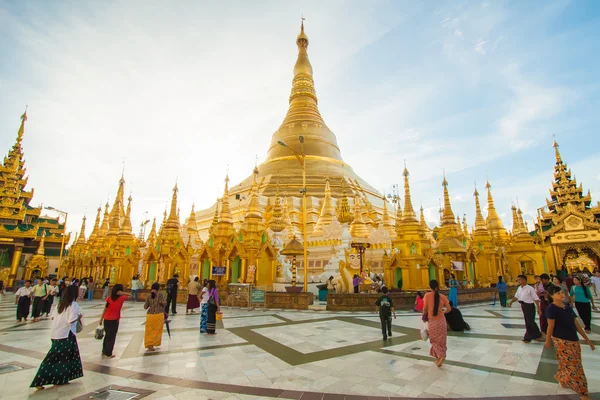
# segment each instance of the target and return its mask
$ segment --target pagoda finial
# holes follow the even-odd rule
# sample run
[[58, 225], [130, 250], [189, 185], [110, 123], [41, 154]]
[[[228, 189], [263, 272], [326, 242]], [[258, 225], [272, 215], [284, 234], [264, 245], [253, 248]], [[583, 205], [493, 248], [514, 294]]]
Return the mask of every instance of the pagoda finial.
[[86, 219], [86, 217], [84, 214], [82, 221], [81, 229], [80, 232], [81, 232], [78, 238], [77, 243], [85, 244], [86, 240], [85, 239]]
[[24, 112], [21, 116], [20, 118], [21, 120], [21, 124], [18, 132], [17, 141], [20, 144], [22, 140], [24, 132], [24, 127], [25, 123], [27, 120], [27, 104]]
[[351, 223], [353, 219], [348, 200], [346, 188], [346, 182], [344, 178], [341, 178], [342, 195], [338, 209], [337, 216], [338, 221], [342, 224], [347, 223]]
[[209, 229], [209, 234], [213, 232], [219, 221], [219, 199], [217, 198], [215, 205], [215, 210], [213, 218], [211, 225]]
[[131, 203], [132, 199], [131, 194], [128, 198], [128, 203], [127, 207], [121, 228], [119, 233], [122, 234], [132, 234], [131, 211]]
[[382, 222], [383, 226], [388, 232], [390, 236], [390, 238], [394, 238], [396, 235], [394, 224], [392, 224], [389, 215], [387, 205], [387, 200], [384, 192], [382, 197], [383, 203]]
[[491, 185], [486, 177], [486, 184], [485, 186], [487, 190], [487, 204], [488, 214], [486, 220], [487, 225], [489, 230], [495, 230], [494, 235], [500, 230], [504, 230], [502, 222], [496, 211], [491, 191]]
[[403, 172], [404, 180], [404, 207], [402, 219], [403, 222], [417, 222], [416, 215], [411, 201], [411, 197], [409, 181], [409, 172], [406, 166], [406, 159], [404, 162], [405, 167]]
[[179, 214], [177, 205], [178, 201], [178, 190], [177, 179], [172, 191], [173, 191], [168, 218], [167, 219], [167, 224], [164, 226], [166, 227], [178, 229], [179, 227]]
[[443, 188], [444, 201], [444, 205], [442, 217], [442, 225], [453, 225], [456, 223], [454, 214], [452, 210], [451, 205], [450, 198], [448, 190], [448, 183], [446, 179], [445, 172], [444, 170], [444, 176], [442, 184]]
[[555, 153], [556, 163], [558, 164], [562, 163], [562, 159], [559, 150], [559, 146], [555, 138], [555, 136], [553, 133], [553, 148], [555, 149]]
[[317, 222], [312, 233], [313, 236], [319, 236], [323, 235], [323, 227], [329, 225], [333, 220], [337, 218], [336, 213], [331, 196], [330, 180], [327, 176], [325, 183], [325, 190], [323, 202]]
[[99, 233], [102, 208], [100, 205], [97, 210], [97, 214], [93, 228], [89, 238], [89, 241], [96, 239]]
[[476, 212], [475, 227], [475, 231], [487, 232], [487, 228], [485, 219], [483, 217], [480, 204], [479, 198], [479, 194], [477, 190], [476, 183], [475, 185], [474, 196], [475, 200]]
[[227, 173], [225, 180], [225, 184], [223, 196], [221, 202], [221, 209], [219, 219], [219, 223], [227, 223], [232, 224], [233, 220], [230, 209], [229, 202], [229, 178]]
[[108, 233], [110, 228], [109, 225], [110, 221], [109, 210], [109, 205], [108, 200], [105, 205], [105, 209], [101, 225], [99, 231], [99, 236], [104, 237]]

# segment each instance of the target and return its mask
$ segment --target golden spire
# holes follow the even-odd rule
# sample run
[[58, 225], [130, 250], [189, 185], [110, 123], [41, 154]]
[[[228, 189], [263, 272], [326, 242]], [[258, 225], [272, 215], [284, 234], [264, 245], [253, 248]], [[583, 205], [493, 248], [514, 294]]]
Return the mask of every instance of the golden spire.
[[333, 220], [336, 216], [335, 208], [334, 208], [331, 196], [330, 180], [326, 177], [325, 186], [325, 190], [323, 202], [320, 213], [319, 217], [312, 233], [312, 236], [318, 236], [323, 235], [323, 227], [329, 225]]
[[384, 193], [382, 197], [383, 203], [382, 222], [383, 226], [389, 234], [391, 238], [395, 238], [396, 234], [395, 228], [390, 219], [387, 206], [387, 200]]
[[97, 212], [97, 214], [93, 228], [88, 241], [92, 241], [96, 239], [98, 235], [99, 231], [101, 217], [102, 209], [101, 207], [98, 207]]
[[18, 131], [17, 139], [17, 143], [19, 146], [20, 147], [24, 133], [24, 127], [25, 123], [27, 120], [27, 106], [24, 112], [20, 118], [21, 119], [21, 123], [20, 127]]
[[400, 203], [400, 199], [398, 196], [398, 198], [395, 204], [396, 204], [397, 208], [395, 222], [395, 227], [397, 235], [401, 234], [400, 233], [400, 228], [402, 224], [403, 213], [402, 208]]
[[451, 207], [450, 198], [447, 186], [449, 185], [447, 181], [444, 172], [444, 176], [442, 184], [444, 195], [444, 205], [442, 217], [442, 225], [455, 225], [456, 223], [454, 214]]
[[284, 212], [279, 191], [279, 183], [277, 182], [275, 199], [273, 209], [273, 211], [269, 227], [274, 232], [279, 232], [283, 231], [286, 227], [286, 222], [284, 219]]
[[419, 221], [422, 229], [428, 228], [427, 224], [425, 219], [423, 206], [421, 204], [420, 211], [420, 219]]
[[554, 138], [553, 143], [553, 147], [555, 150], [555, 155], [557, 165], [562, 163], [562, 159], [559, 150], [559, 146], [556, 140]]
[[517, 236], [520, 232], [520, 224], [517, 212], [517, 209], [513, 203], [511, 207], [513, 224], [512, 229], [512, 234]]
[[152, 225], [147, 241], [151, 246], [155, 244], [157, 239], [156, 222], [156, 216], [155, 218], [154, 216]]
[[122, 235], [128, 235], [132, 234], [132, 226], [130, 214], [131, 212], [131, 203], [132, 199], [131, 194], [128, 198], [128, 203], [124, 219], [119, 232]]
[[289, 211], [288, 200], [287, 193], [284, 193], [283, 204], [283, 215], [282, 213], [283, 220], [285, 224], [286, 230], [287, 228], [288, 239], [292, 239], [297, 236], [296, 235], [295, 228], [292, 222], [292, 220]]
[[169, 215], [165, 227], [174, 228], [179, 229], [179, 222], [177, 204], [177, 199], [178, 187], [176, 182], [173, 191], [171, 202]]
[[369, 229], [367, 225], [364, 221], [362, 215], [362, 210], [360, 205], [360, 201], [358, 197], [355, 197], [354, 208], [354, 219], [351, 224], [349, 232], [354, 239], [359, 238], [367, 238], [369, 235]]
[[462, 230], [462, 226], [460, 218], [461, 217], [457, 215], [456, 218], [457, 227], [457, 231], [459, 235], [459, 236], [463, 236], [464, 234]]
[[210, 227], [209, 228], [209, 234], [211, 234], [214, 230], [216, 227], [219, 221], [219, 206], [218, 208], [219, 203], [219, 199], [217, 198], [215, 205], [215, 210], [212, 222]]
[[491, 192], [491, 186], [488, 180], [486, 178], [487, 200], [487, 204], [488, 214], [486, 220], [487, 227], [490, 232], [495, 236], [499, 237], [501, 239], [507, 239], [507, 234], [506, 230], [503, 226], [502, 222], [496, 211], [493, 198]]
[[334, 133], [327, 127], [320, 114], [313, 78], [313, 70], [307, 54], [307, 48], [309, 44], [308, 38], [304, 31], [304, 26], [302, 21], [300, 33], [297, 38], [298, 56], [294, 68], [294, 74], [291, 93], [289, 99], [289, 107], [285, 118], [280, 127], [273, 136], [267, 157], [267, 161], [290, 156], [290, 151], [277, 143], [281, 141], [291, 144], [297, 142], [299, 134], [305, 137], [304, 148], [304, 155], [324, 157], [342, 161], [341, 154]]
[[468, 237], [469, 233], [466, 217], [466, 214], [463, 215], [463, 220], [462, 222], [463, 226], [463, 230]]
[[109, 211], [109, 204], [108, 201], [105, 205], [105, 209], [101, 226], [99, 232], [99, 236], [103, 237], [106, 236], [109, 231], [109, 218], [110, 220]]
[[162, 236], [163, 234], [164, 229], [167, 223], [167, 212], [166, 207], [165, 205], [165, 209], [163, 213], [163, 220], [159, 229], [159, 236]]
[[337, 219], [342, 224], [347, 223], [351, 223], [353, 219], [348, 201], [346, 189], [346, 182], [343, 177], [341, 181], [342, 192], [342, 196], [340, 200], [340, 204], [338, 208]]
[[193, 235], [194, 234], [198, 231], [196, 218], [195, 213], [195, 206], [193, 202], [191, 209], [190, 214], [188, 218], [187, 225], [187, 231], [189, 236]]
[[86, 221], [86, 217], [85, 214], [82, 220], [82, 223], [80, 232], [81, 232], [78, 238], [77, 243], [84, 244], [86, 243], [85, 237]]
[[527, 233], [528, 231], [528, 229], [525, 223], [523, 217], [523, 213], [519, 206], [517, 209], [517, 214], [520, 228], [523, 232]]
[[44, 246], [45, 242], [45, 237], [46, 233], [45, 230], [42, 230], [42, 233], [40, 241], [38, 248], [36, 252], [37, 255], [41, 255], [41, 256], [45, 255], [45, 250]]
[[404, 180], [404, 209], [402, 219], [403, 222], [417, 222], [416, 215], [412, 205], [411, 198], [409, 180], [409, 173], [406, 167], [406, 162], [405, 167], [403, 172]]
[[245, 215], [245, 219], [252, 218], [262, 218], [258, 193], [258, 187], [257, 180], [258, 170], [255, 166], [254, 173], [254, 179], [253, 183], [251, 187], [247, 209]]
[[228, 174], [225, 179], [225, 184], [224, 193], [221, 202], [221, 209], [219, 219], [219, 223], [233, 224], [233, 220], [230, 209], [229, 204], [229, 194], [228, 189], [229, 179]]
[[474, 194], [476, 210], [475, 227], [474, 231], [479, 232], [486, 232], [487, 234], [487, 227], [485, 219], [483, 217], [480, 204], [479, 198], [479, 194], [475, 185], [475, 189]]

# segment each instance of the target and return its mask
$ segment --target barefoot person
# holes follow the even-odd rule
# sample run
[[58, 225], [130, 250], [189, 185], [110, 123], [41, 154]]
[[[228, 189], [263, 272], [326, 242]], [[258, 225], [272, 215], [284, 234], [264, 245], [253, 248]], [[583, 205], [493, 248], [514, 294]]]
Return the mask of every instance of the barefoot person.
[[565, 298], [565, 293], [559, 286], [548, 289], [553, 301], [548, 307], [546, 311], [548, 322], [548, 327], [545, 345], [547, 349], [555, 348], [558, 362], [558, 369], [557, 373], [554, 377], [562, 387], [571, 389], [577, 393], [581, 399], [589, 399], [587, 381], [582, 365], [581, 353], [581, 349], [577, 332], [581, 335], [593, 351], [595, 347], [577, 321], [576, 316], [572, 308], [564, 302]]
[[527, 277], [524, 275], [519, 275], [517, 280], [519, 287], [515, 295], [508, 305], [510, 308], [514, 302], [518, 301], [521, 305], [526, 327], [526, 332], [522, 341], [525, 343], [529, 343], [533, 340], [542, 341], [542, 334], [535, 320], [536, 308], [538, 315], [541, 315], [540, 304], [539, 298], [535, 289], [527, 284]]
[[164, 309], [166, 305], [166, 296], [161, 292], [159, 283], [156, 282], [151, 285], [151, 295], [147, 297], [144, 306], [147, 311], [145, 328], [144, 345], [150, 351], [154, 351], [156, 346], [157, 347], [161, 345], [162, 336], [164, 321]]
[[113, 286], [111, 295], [106, 300], [106, 304], [98, 325], [104, 324], [105, 335], [104, 337], [102, 353], [102, 357], [113, 358], [115, 357], [113, 351], [118, 331], [119, 323], [121, 316], [121, 309], [125, 300], [131, 295], [122, 291], [124, 288], [122, 284], [117, 284]]
[[447, 325], [445, 317], [445, 313], [450, 312], [451, 307], [447, 297], [439, 293], [439, 284], [437, 280], [431, 280], [430, 285], [431, 291], [424, 295], [423, 319], [428, 322], [429, 339], [431, 344], [430, 355], [436, 359], [435, 363], [438, 367], [442, 366], [446, 357], [447, 345]]
[[15, 294], [15, 303], [17, 306], [17, 313], [16, 318], [19, 323], [22, 319], [27, 320], [29, 314], [31, 302], [32, 289], [31, 288], [31, 280], [26, 280], [23, 287], [19, 288]]
[[81, 360], [76, 337], [76, 329], [77, 321], [82, 317], [79, 306], [75, 299], [78, 297], [78, 288], [74, 286], [69, 286], [61, 298], [57, 307], [52, 313], [52, 323], [50, 335], [52, 344], [50, 349], [40, 366], [37, 373], [30, 386], [35, 387], [39, 390], [44, 389], [44, 385], [54, 384], [55, 385], [64, 385], [69, 383], [69, 381], [82, 377], [83, 373]]

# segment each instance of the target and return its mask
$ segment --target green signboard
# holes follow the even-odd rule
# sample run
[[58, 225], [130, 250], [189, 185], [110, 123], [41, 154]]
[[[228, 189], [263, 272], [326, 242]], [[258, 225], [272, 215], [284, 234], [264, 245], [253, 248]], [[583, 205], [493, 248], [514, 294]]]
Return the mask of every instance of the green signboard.
[[265, 302], [265, 291], [263, 290], [256, 289], [252, 289], [251, 294], [251, 302], [252, 304], [263, 303]]

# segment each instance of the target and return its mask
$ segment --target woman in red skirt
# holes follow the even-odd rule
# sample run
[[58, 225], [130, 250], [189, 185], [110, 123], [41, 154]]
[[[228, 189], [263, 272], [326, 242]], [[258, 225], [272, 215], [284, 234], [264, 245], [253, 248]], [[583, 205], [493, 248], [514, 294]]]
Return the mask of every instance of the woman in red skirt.
[[186, 313], [190, 312], [194, 314], [194, 309], [200, 308], [200, 301], [198, 293], [203, 288], [199, 282], [199, 278], [196, 276], [193, 281], [188, 284], [188, 297], [186, 309]]

